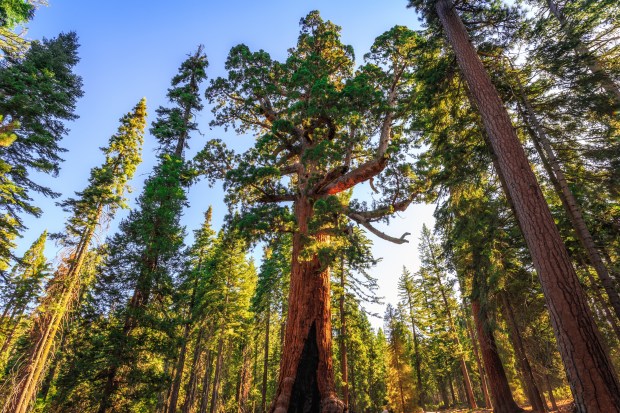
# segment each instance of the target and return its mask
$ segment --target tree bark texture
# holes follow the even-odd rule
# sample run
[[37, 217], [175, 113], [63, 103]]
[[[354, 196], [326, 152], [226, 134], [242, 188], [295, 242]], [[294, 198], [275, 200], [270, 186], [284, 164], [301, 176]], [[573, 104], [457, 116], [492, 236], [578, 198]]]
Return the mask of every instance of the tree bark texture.
[[[332, 358], [330, 291], [330, 269], [321, 264], [317, 255], [304, 261], [300, 255], [308, 237], [308, 222], [312, 214], [312, 204], [309, 199], [302, 196], [295, 201], [294, 207], [298, 228], [293, 237], [292, 260], [288, 311], [283, 352], [280, 365], [280, 372], [275, 399], [270, 411], [274, 413], [320, 412], [327, 413], [343, 413], [344, 405], [336, 396]], [[318, 242], [328, 242], [327, 235], [318, 234], [313, 237]]]
[[554, 221], [506, 110], [471, 42], [467, 32], [451, 0], [438, 0], [436, 4], [436, 10], [448, 40], [454, 51], [460, 68], [467, 83], [475, 104], [479, 110], [493, 150], [498, 159], [499, 168], [514, 204], [518, 220], [540, 279], [549, 310], [551, 320], [575, 401], [577, 413], [593, 412], [620, 413], [620, 386], [609, 358], [602, 345], [601, 338], [592, 316], [577, 276]]
[[524, 411], [514, 401], [502, 363], [498, 353], [494, 336], [487, 326], [488, 322], [488, 316], [485, 309], [480, 304], [478, 299], [471, 299], [472, 310], [485, 369], [489, 379], [489, 383], [494, 413], [516, 413]]
[[485, 408], [492, 408], [492, 405], [487, 385], [486, 377], [486, 373], [482, 362], [480, 356], [477, 341], [472, 328], [469, 317], [466, 317], [466, 324], [469, 335], [472, 342], [472, 346], [474, 355], [478, 368], [480, 378], [481, 388], [485, 403]]

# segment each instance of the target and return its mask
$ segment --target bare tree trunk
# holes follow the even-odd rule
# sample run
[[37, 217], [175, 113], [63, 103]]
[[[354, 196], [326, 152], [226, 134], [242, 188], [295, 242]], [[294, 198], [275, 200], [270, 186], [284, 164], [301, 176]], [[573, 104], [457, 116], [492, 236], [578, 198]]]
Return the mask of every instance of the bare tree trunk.
[[[59, 331], [66, 316], [70, 311], [79, 289], [80, 273], [95, 229], [91, 227], [82, 237], [76, 248], [66, 269], [60, 268], [55, 276], [44, 302], [40, 306], [34, 321], [30, 336], [32, 345], [28, 351], [26, 362], [19, 368], [13, 381], [13, 386], [3, 408], [2, 413], [26, 413], [34, 399]], [[95, 223], [99, 220], [103, 207], [100, 206], [97, 211]]]
[[264, 354], [263, 373], [262, 381], [261, 398], [261, 413], [266, 413], [266, 399], [267, 389], [268, 375], [269, 355], [270, 333], [271, 304], [269, 300], [267, 307], [266, 321], [265, 332]]
[[480, 357], [477, 341], [470, 323], [469, 317], [466, 317], [466, 326], [470, 337], [472, 342], [472, 346], [474, 355], [478, 368], [480, 379], [481, 385], [481, 389], [484, 397], [485, 403], [485, 408], [492, 408], [492, 404], [490, 398], [486, 380], [486, 374], [482, 363]]
[[498, 354], [495, 339], [492, 333], [488, 328], [488, 318], [486, 310], [482, 308], [477, 299], [472, 298], [471, 303], [473, 315], [485, 368], [489, 379], [490, 391], [493, 405], [494, 413], [518, 413], [524, 411], [516, 403], [513, 398], [503, 366]]
[[525, 352], [525, 347], [523, 343], [521, 334], [515, 319], [512, 307], [505, 292], [501, 292], [501, 297], [504, 316], [509, 328], [509, 337], [512, 343], [524, 380], [529, 395], [530, 403], [534, 411], [545, 412], [545, 405], [541, 397], [540, 392], [536, 384], [530, 363]]
[[217, 407], [219, 400], [219, 386], [221, 377], [221, 373], [223, 358], [223, 348], [225, 339], [222, 331], [221, 333], [218, 344], [216, 365], [214, 378], [213, 383], [213, 387], [210, 406], [210, 413], [216, 413]]
[[345, 271], [344, 258], [341, 258], [341, 270], [340, 279], [341, 295], [339, 299], [340, 321], [341, 325], [340, 332], [340, 360], [343, 385], [342, 391], [344, 407], [344, 410], [347, 411], [349, 407], [349, 385], [347, 355], [346, 334], [347, 336], [345, 306]]
[[190, 374], [190, 378], [186, 390], [186, 394], [184, 403], [182, 409], [182, 413], [190, 413], [194, 404], [196, 393], [196, 389], [198, 378], [198, 364], [202, 350], [202, 346], [203, 330], [199, 329], [198, 335], [196, 341], [192, 362]]
[[552, 411], [557, 411], [558, 407], [553, 393], [553, 389], [550, 382], [548, 374], [545, 374], [544, 378], [547, 388], [549, 394], [549, 398], [551, 402], [552, 406]]
[[208, 409], [209, 395], [210, 383], [212, 360], [212, 351], [207, 349], [207, 354], [205, 364], [205, 370], [203, 378], [202, 389], [201, 393], [200, 410], [199, 408], [200, 413], [206, 413]]
[[454, 50], [460, 68], [469, 87], [475, 105], [479, 110], [493, 150], [498, 159], [498, 164], [515, 207], [517, 217], [536, 269], [539, 275], [556, 336], [578, 412], [599, 412], [620, 413], [620, 387], [609, 358], [601, 344], [600, 334], [594, 323], [578, 278], [547, 205], [505, 108], [474, 48], [463, 24], [456, 12], [452, 0], [437, 0], [436, 10], [448, 40]]
[[[305, 243], [304, 238], [308, 236], [308, 222], [312, 213], [312, 205], [310, 200], [302, 196], [295, 202], [294, 207], [298, 228], [293, 238], [292, 260], [287, 323], [279, 377], [275, 400], [270, 410], [274, 413], [293, 413], [305, 411], [329, 413], [343, 413], [344, 405], [336, 396], [332, 358], [330, 291], [330, 279], [329, 268], [324, 267], [316, 256], [309, 260], [300, 261], [300, 255]], [[328, 242], [328, 236], [323, 234], [314, 235], [314, 240], [318, 242]]]

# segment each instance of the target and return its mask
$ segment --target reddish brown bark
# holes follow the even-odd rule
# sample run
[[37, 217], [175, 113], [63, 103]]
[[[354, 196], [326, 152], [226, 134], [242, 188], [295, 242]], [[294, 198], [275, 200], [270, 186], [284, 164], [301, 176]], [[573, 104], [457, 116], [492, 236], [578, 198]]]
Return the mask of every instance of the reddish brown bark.
[[436, 4], [436, 10], [449, 42], [454, 50], [459, 66], [468, 85], [475, 105], [479, 110], [493, 150], [498, 159], [498, 164], [513, 202], [518, 220], [540, 279], [549, 310], [551, 319], [578, 412], [599, 412], [620, 413], [620, 386], [608, 356], [601, 343], [600, 335], [592, 317], [578, 278], [547, 205], [505, 108], [474, 48], [463, 24], [456, 12], [452, 0], [438, 0]]
[[545, 412], [545, 405], [543, 401], [539, 390], [536, 384], [533, 372], [525, 351], [525, 347], [523, 343], [522, 337], [515, 319], [513, 310], [509, 300], [505, 293], [501, 294], [503, 314], [509, 328], [509, 337], [513, 346], [515, 353], [524, 381], [530, 403], [534, 411]]
[[498, 353], [494, 336], [487, 326], [488, 322], [488, 316], [486, 310], [482, 307], [477, 299], [472, 299], [471, 303], [473, 315], [485, 369], [489, 379], [489, 384], [494, 413], [516, 413], [524, 411], [514, 401], [502, 363]]
[[[270, 411], [274, 413], [316, 412], [333, 413], [343, 413], [344, 405], [336, 396], [331, 355], [332, 351], [330, 295], [330, 269], [322, 265], [317, 255], [304, 261], [300, 255], [307, 242], [308, 233], [308, 222], [312, 215], [312, 205], [309, 199], [301, 197], [295, 203], [294, 207], [298, 228], [293, 238], [292, 260], [287, 322], [277, 390], [275, 400]], [[328, 242], [327, 235], [319, 234], [313, 237], [316, 242]]]
[[470, 337], [472, 342], [472, 346], [474, 355], [478, 368], [480, 379], [481, 384], [481, 388], [485, 402], [485, 408], [492, 408], [492, 406], [486, 380], [486, 375], [480, 356], [477, 341], [472, 328], [469, 317], [466, 317], [466, 326]]

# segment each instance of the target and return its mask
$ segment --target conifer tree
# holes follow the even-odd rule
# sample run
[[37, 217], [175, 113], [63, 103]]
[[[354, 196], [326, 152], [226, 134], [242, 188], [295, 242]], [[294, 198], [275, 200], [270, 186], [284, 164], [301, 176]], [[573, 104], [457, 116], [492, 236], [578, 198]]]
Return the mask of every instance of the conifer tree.
[[[578, 411], [601, 411], [620, 412], [620, 386], [607, 353], [601, 342], [600, 334], [594, 322], [583, 291], [573, 266], [535, 176], [532, 171], [506, 110], [479, 57], [454, 3], [450, 0], [434, 1], [411, 1], [410, 5], [416, 6], [433, 25], [441, 27], [455, 55], [462, 74], [468, 85], [471, 103], [479, 112], [488, 137], [489, 144], [497, 160], [498, 173], [503, 182], [506, 195], [513, 206], [518, 221], [539, 276], [549, 307], [551, 318]], [[478, 5], [484, 10], [484, 1]]]
[[[380, 237], [398, 243], [407, 242], [404, 238], [389, 237], [371, 224], [405, 208], [412, 202], [411, 169], [405, 154], [409, 145], [409, 139], [401, 134], [402, 96], [408, 90], [410, 75], [415, 65], [410, 51], [417, 40], [416, 34], [403, 27], [396, 27], [378, 38], [368, 56], [369, 63], [354, 73], [353, 50], [340, 42], [338, 26], [322, 20], [317, 12], [312, 12], [301, 20], [301, 35], [285, 62], [274, 61], [265, 51], [251, 52], [245, 44], [233, 47], [227, 62], [229, 77], [216, 79], [207, 91], [208, 98], [216, 104], [214, 125], [234, 126], [239, 133], [253, 131], [259, 137], [255, 146], [227, 164], [217, 151], [203, 153], [204, 159], [221, 166], [212, 168], [220, 173], [229, 170], [225, 177], [229, 202], [239, 206], [242, 213], [241, 224], [259, 233], [277, 230], [293, 231], [292, 268], [285, 343], [281, 364], [278, 387], [271, 410], [278, 413], [298, 409], [320, 409], [324, 412], [342, 413], [344, 406], [337, 398], [332, 364], [329, 266], [350, 221], [359, 224]], [[358, 184], [373, 179], [373, 187], [383, 195], [372, 207], [340, 195]], [[310, 355], [318, 351], [319, 364], [312, 362]], [[292, 209], [281, 203], [292, 202]], [[309, 397], [318, 390], [319, 397]]]
[[10, 271], [2, 292], [3, 300], [3, 309], [1, 317], [3, 342], [0, 352], [0, 359], [3, 365], [8, 359], [10, 346], [18, 331], [22, 320], [28, 309], [41, 292], [45, 278], [49, 275], [49, 265], [44, 254], [45, 243], [47, 239], [47, 231], [44, 231], [30, 247]]
[[98, 226], [112, 218], [118, 208], [124, 206], [124, 196], [128, 184], [141, 160], [140, 156], [146, 115], [146, 104], [144, 98], [135, 106], [134, 110], [121, 118], [118, 132], [111, 137], [108, 147], [102, 149], [106, 157], [104, 164], [91, 170], [88, 186], [82, 191], [77, 193], [78, 198], [71, 198], [63, 202], [62, 206], [71, 214], [60, 240], [65, 248], [65, 255], [61, 264], [48, 284], [45, 295], [37, 309], [33, 314], [33, 323], [30, 334], [30, 345], [24, 361], [20, 364], [14, 376], [7, 378], [12, 382], [10, 393], [5, 397], [3, 411], [25, 413], [34, 399], [47, 365], [51, 350], [61, 331], [62, 324], [78, 299], [81, 286], [81, 272], [83, 264]]
[[72, 71], [79, 60], [77, 54], [78, 43], [76, 34], [71, 32], [52, 39], [34, 42], [24, 57], [9, 56], [0, 68], [0, 83], [2, 87], [0, 98], [1, 132], [4, 142], [0, 147], [0, 262], [10, 258], [11, 240], [25, 229], [19, 215], [25, 213], [38, 216], [43, 212], [31, 202], [32, 191], [56, 198], [59, 194], [33, 181], [29, 174], [34, 171], [54, 176], [58, 174], [61, 160], [60, 153], [66, 151], [58, 145], [68, 130], [64, 123], [77, 118], [74, 112], [77, 99], [82, 96], [82, 79]]
[[[143, 404], [154, 408], [159, 402], [152, 396], [167, 389], [169, 372], [152, 365], [153, 353], [171, 362], [174, 351], [169, 341], [173, 324], [167, 314], [174, 286], [173, 278], [180, 270], [184, 232], [179, 222], [183, 208], [186, 204], [186, 190], [191, 178], [191, 171], [184, 159], [184, 152], [192, 133], [196, 131], [195, 114], [202, 109], [199, 93], [199, 85], [206, 77], [207, 60], [201, 46], [181, 64], [178, 74], [173, 77], [167, 96], [173, 104], [171, 108], [161, 107], [156, 110], [158, 116], [152, 125], [151, 132], [159, 141], [159, 163], [146, 182], [137, 207], [120, 225], [120, 232], [109, 241], [110, 251], [104, 269], [107, 286], [101, 286], [113, 301], [128, 300], [127, 304], [116, 310], [114, 317], [118, 322], [110, 331], [109, 354], [105, 370], [101, 375], [103, 381], [98, 411], [102, 413], [114, 409], [124, 409], [131, 405]], [[127, 382], [131, 384], [120, 389], [120, 384]]]

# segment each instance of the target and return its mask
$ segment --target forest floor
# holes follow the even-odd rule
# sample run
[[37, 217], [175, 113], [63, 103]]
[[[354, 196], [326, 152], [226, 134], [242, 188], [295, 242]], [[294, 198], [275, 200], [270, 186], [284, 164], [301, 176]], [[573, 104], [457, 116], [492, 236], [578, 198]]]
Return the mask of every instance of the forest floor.
[[[479, 409], [475, 410], [465, 409], [452, 409], [448, 410], [442, 410], [438, 412], [425, 412], [428, 413], [492, 413], [492, 409]], [[562, 400], [557, 402], [558, 408], [557, 413], [572, 413], [572, 400], [568, 399], [566, 400]], [[521, 406], [528, 412], [532, 412], [531, 406]]]

